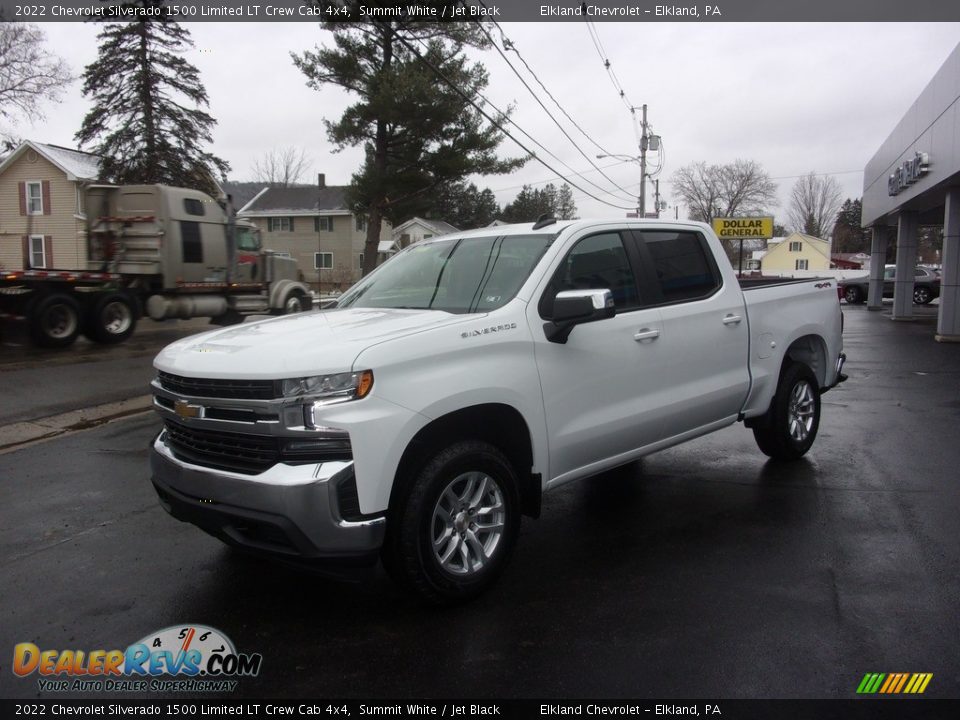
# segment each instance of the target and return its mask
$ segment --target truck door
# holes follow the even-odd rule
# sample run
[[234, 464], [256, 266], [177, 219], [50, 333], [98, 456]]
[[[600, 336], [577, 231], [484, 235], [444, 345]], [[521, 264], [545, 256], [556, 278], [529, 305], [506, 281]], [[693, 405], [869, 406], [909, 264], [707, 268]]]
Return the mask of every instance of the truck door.
[[658, 415], [657, 432], [663, 440], [712, 424], [731, 420], [738, 415], [749, 391], [749, 332], [742, 291], [736, 281], [725, 282], [706, 238], [697, 230], [652, 228], [632, 232], [639, 256], [641, 287], [661, 314], [663, 326], [655, 351], [662, 355], [657, 371], [663, 386], [669, 392], [648, 405]]
[[[638, 285], [627, 230], [603, 230], [576, 236], [562, 260], [528, 308], [550, 442], [550, 479], [556, 481], [587, 475], [612, 459], [657, 439], [657, 413], [649, 410], [651, 401], [662, 404], [666, 401], [657, 397], [670, 394], [659, 378], [667, 358], [657, 350], [658, 337], [663, 329], [659, 309], [647, 305]], [[542, 329], [552, 312], [553, 300], [559, 291], [576, 289], [610, 289], [618, 312], [615, 317], [575, 327], [564, 345], [548, 341]]]
[[228, 263], [225, 224], [219, 209], [213, 210], [216, 206], [199, 198], [183, 197], [181, 206], [176, 208], [177, 200], [173, 201], [176, 214], [172, 220], [179, 225], [181, 258], [181, 268], [175, 275], [188, 283], [206, 283], [221, 284], [226, 282]]

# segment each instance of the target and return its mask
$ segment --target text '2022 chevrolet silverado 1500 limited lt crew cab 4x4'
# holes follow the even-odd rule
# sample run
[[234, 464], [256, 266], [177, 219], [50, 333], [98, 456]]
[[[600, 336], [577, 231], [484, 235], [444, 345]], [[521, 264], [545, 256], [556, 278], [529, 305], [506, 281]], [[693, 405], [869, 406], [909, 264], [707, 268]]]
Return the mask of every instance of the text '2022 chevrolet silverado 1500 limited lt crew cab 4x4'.
[[710, 227], [689, 221], [549, 221], [491, 228], [421, 241], [400, 252], [346, 292], [335, 309], [244, 324], [187, 338], [167, 347], [156, 357], [155, 406], [165, 422], [150, 451], [153, 481], [166, 510], [234, 545], [316, 564], [383, 561], [391, 576], [432, 602], [458, 601], [478, 594], [500, 574], [516, 542], [521, 515], [538, 516], [543, 492], [743, 420], [752, 429], [762, 452], [775, 458], [796, 459], [808, 451], [818, 431], [821, 393], [842, 380], [841, 312], [833, 281], [826, 280], [760, 282], [743, 290]]

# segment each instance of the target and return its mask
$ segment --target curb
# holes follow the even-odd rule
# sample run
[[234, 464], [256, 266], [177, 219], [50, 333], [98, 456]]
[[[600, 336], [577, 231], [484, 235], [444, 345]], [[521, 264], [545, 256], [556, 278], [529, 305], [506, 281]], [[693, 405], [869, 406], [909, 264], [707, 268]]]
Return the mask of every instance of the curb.
[[122, 418], [152, 409], [152, 395], [148, 394], [115, 402], [72, 411], [35, 420], [17, 422], [0, 427], [0, 455], [18, 449], [26, 445], [56, 437], [64, 434], [92, 428]]

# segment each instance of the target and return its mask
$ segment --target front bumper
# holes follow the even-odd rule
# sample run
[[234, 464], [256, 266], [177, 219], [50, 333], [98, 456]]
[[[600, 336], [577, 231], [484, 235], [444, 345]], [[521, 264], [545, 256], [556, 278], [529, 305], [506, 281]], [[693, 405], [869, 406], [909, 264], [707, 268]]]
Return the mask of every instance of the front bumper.
[[335, 461], [303, 465], [278, 464], [257, 475], [240, 474], [191, 464], [175, 457], [166, 444], [164, 429], [152, 442], [150, 457], [152, 480], [164, 508], [177, 519], [191, 523], [232, 545], [293, 560], [314, 561], [332, 561], [339, 564], [371, 564], [375, 562], [384, 537], [385, 516], [365, 516], [361, 519], [344, 520], [340, 505], [343, 497], [341, 484], [353, 482], [353, 462]]

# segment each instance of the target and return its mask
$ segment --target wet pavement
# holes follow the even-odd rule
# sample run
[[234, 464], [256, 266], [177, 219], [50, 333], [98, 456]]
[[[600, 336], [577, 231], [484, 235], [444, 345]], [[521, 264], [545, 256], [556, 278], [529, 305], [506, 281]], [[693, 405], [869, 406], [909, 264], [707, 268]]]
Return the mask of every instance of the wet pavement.
[[0, 697], [38, 697], [36, 677], [17, 679], [8, 667], [14, 643], [30, 641], [43, 648], [118, 649], [166, 626], [198, 622], [221, 629], [243, 651], [263, 654], [260, 676], [243, 679], [233, 697], [546, 697], [851, 698], [865, 672], [933, 672], [926, 697], [960, 697], [960, 431], [960, 345], [937, 344], [929, 316], [901, 324], [861, 307], [845, 308], [849, 382], [824, 396], [820, 435], [807, 458], [792, 464], [769, 463], [740, 425], [649, 457], [636, 465], [547, 494], [541, 520], [525, 519], [515, 555], [503, 578], [490, 592], [465, 607], [441, 610], [424, 607], [397, 590], [380, 571], [362, 583], [330, 581], [238, 555], [191, 526], [174, 521], [158, 506], [146, 473], [146, 445], [160, 423], [147, 414], [0, 455], [0, 589]]

